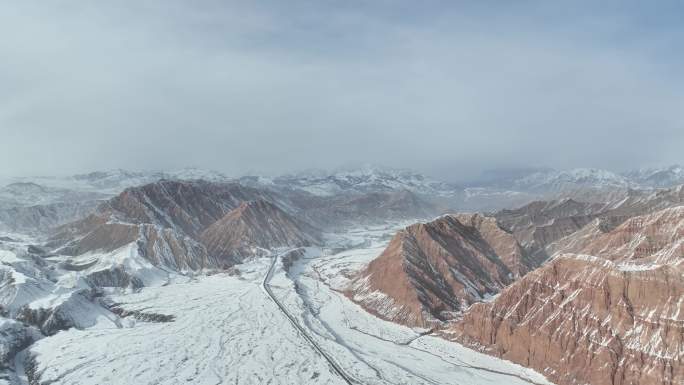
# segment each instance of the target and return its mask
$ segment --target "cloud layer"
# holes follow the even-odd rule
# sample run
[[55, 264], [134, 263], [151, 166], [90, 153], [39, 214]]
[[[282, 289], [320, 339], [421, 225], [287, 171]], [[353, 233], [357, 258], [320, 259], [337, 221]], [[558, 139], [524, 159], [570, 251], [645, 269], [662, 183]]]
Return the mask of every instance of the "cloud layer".
[[329, 1], [215, 2], [139, 1], [74, 3], [0, 2], [0, 175], [67, 173], [114, 167], [141, 169], [199, 166], [236, 174], [254, 171], [272, 173], [312, 167], [334, 167], [346, 163], [368, 162], [419, 169], [456, 178], [470, 176], [485, 168], [525, 166], [630, 168], [647, 164], [680, 162], [684, 143], [684, 89], [682, 55], [678, 49], [684, 35], [682, 27], [673, 15], [682, 14], [676, 3], [641, 9], [626, 2], [596, 4], [579, 2], [551, 6], [545, 2], [516, 2], [515, 6], [491, 2]]

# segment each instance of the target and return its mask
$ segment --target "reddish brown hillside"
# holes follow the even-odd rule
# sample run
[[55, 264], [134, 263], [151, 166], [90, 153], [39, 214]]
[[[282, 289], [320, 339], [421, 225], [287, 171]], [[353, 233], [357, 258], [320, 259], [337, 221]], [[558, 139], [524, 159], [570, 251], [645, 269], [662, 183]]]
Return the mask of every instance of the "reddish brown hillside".
[[519, 276], [535, 267], [535, 262], [528, 258], [513, 236], [497, 227], [495, 219], [476, 215], [443, 216], [431, 222], [412, 225], [397, 233], [383, 253], [363, 270], [350, 288], [349, 295], [368, 310], [384, 318], [409, 325], [427, 326], [439, 320], [445, 320], [474, 303], [497, 293]]
[[309, 246], [319, 242], [315, 230], [291, 217], [275, 205], [269, 202], [261, 200], [245, 202], [209, 227], [201, 234], [200, 239], [207, 249], [209, 255], [222, 259], [232, 260], [236, 262], [241, 261], [244, 257], [262, 254], [264, 250], [282, 247], [294, 247]]
[[602, 233], [599, 222], [555, 245], [562, 251], [575, 251], [571, 254], [562, 253], [540, 268], [530, 273], [506, 289], [492, 302], [473, 305], [460, 321], [455, 323], [444, 335], [470, 346], [538, 370], [559, 384], [578, 384], [611, 385], [642, 384], [672, 385], [684, 383], [684, 219], [684, 207], [681, 206], [630, 219], [611, 231]]

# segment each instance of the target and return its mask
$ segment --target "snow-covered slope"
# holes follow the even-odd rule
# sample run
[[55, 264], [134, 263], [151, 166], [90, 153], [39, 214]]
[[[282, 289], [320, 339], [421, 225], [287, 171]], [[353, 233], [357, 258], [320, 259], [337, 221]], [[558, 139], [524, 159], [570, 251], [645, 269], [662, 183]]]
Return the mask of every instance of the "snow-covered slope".
[[19, 237], [13, 234], [11, 238], [2, 234], [0, 244], [0, 385], [4, 378], [16, 382], [15, 369], [23, 374], [23, 360], [17, 367], [12, 360], [19, 351], [39, 339], [67, 329], [105, 328], [122, 327], [123, 321], [100, 301], [104, 291], [128, 290], [122, 286], [130, 287], [105, 277], [123, 277], [118, 273], [126, 269], [149, 285], [160, 285], [167, 282], [169, 274], [153, 267], [129, 248], [106, 254], [94, 254], [75, 259], [66, 256], [42, 254], [38, 247], [31, 246], [32, 239]]
[[[253, 384], [277, 383], [284, 384], [345, 384], [329, 371], [326, 364], [293, 329], [287, 326], [287, 320], [270, 301], [259, 285], [268, 264], [267, 258], [241, 268], [241, 276], [218, 274], [155, 288], [147, 288], [139, 293], [112, 297], [118, 306], [131, 314], [129, 326], [104, 330], [70, 330], [42, 340], [28, 349], [30, 380], [63, 384], [208, 384], [212, 383]], [[145, 314], [172, 316], [172, 322], [148, 322], [136, 320], [136, 316], [142, 319]]]

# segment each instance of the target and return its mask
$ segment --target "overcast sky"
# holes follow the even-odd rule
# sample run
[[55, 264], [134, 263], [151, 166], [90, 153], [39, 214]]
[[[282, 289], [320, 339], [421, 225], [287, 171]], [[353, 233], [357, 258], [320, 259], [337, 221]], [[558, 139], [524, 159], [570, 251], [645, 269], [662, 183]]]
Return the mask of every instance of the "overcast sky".
[[311, 167], [329, 168], [351, 163], [373, 163], [419, 170], [452, 178], [466, 177], [488, 168], [529, 166], [598, 167], [616, 170], [684, 161], [684, 27], [681, 2], [579, 1], [558, 2], [496, 1], [224, 1], [0, 1], [0, 175], [59, 174], [114, 168], [169, 169], [191, 166], [215, 169], [233, 175], [255, 172], [276, 173]]

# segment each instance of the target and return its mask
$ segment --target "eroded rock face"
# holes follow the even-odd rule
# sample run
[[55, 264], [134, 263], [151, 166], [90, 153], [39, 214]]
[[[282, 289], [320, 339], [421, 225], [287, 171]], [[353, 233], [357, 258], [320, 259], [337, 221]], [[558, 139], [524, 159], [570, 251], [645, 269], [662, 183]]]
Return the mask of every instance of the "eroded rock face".
[[[603, 231], [597, 219], [596, 225], [556, 245], [561, 251], [549, 262], [508, 287], [492, 302], [475, 304], [445, 332], [444, 336], [481, 350], [538, 370], [559, 384], [621, 385], [626, 384], [684, 384], [684, 207], [676, 207], [631, 219], [609, 231]], [[649, 238], [662, 244], [654, 248], [646, 243]]]
[[354, 281], [348, 293], [350, 297], [370, 311], [386, 319], [413, 326], [429, 326], [439, 321], [448, 319], [474, 303], [497, 293], [516, 278], [535, 267], [535, 261], [528, 257], [512, 235], [499, 228], [495, 219], [476, 215], [445, 215], [431, 222], [412, 225], [397, 233], [383, 253], [363, 270]]
[[138, 187], [130, 188], [101, 206], [99, 212], [127, 222], [156, 224], [166, 228], [176, 229], [192, 237], [196, 237], [202, 231], [215, 222], [244, 201], [261, 198], [268, 199], [269, 195], [259, 190], [242, 186], [236, 183], [214, 183], [202, 181], [179, 181], [161, 180], [161, 181]]
[[475, 228], [479, 234], [492, 248], [496, 254], [502, 261], [513, 273], [516, 279], [540, 265], [544, 260], [535, 258], [525, 251], [512, 233], [503, 229], [496, 218], [488, 217], [478, 214], [456, 214], [455, 217], [464, 225]]
[[130, 274], [121, 266], [115, 266], [110, 269], [102, 270], [91, 273], [87, 275], [86, 280], [92, 287], [100, 288], [103, 287], [113, 287], [139, 289], [144, 286], [143, 282], [138, 278]]
[[550, 253], [571, 253], [591, 255], [628, 264], [633, 263], [637, 264], [654, 263], [660, 264], [675, 261], [684, 254], [681, 244], [684, 237], [684, 225], [681, 221], [684, 217], [684, 205], [657, 211], [651, 214], [633, 217], [625, 220], [615, 227], [613, 217], [599, 218], [575, 233], [552, 244], [548, 248]]
[[177, 271], [200, 270], [206, 268], [224, 268], [229, 266], [217, 256], [210, 255], [202, 244], [189, 236], [169, 228], [160, 228], [159, 226], [147, 225], [142, 225], [140, 228], [140, 234], [137, 240], [139, 254], [157, 266], [164, 266], [169, 267]]
[[246, 257], [261, 254], [264, 250], [282, 247], [297, 247], [308, 246], [319, 243], [318, 236], [316, 230], [292, 217], [272, 203], [262, 200], [245, 202], [205, 230], [200, 236], [200, 240], [206, 247], [210, 255], [237, 263]]
[[199, 239], [200, 233], [238, 206], [242, 201], [268, 196], [264, 192], [234, 183], [213, 183], [201, 181], [162, 181], [128, 189], [116, 197], [100, 205], [95, 213], [83, 219], [61, 227], [53, 236], [49, 245], [63, 254], [80, 255], [91, 252], [111, 252], [133, 243], [137, 244], [139, 255], [150, 261], [154, 266], [170, 268], [179, 271], [229, 267], [234, 263], [209, 254]]

